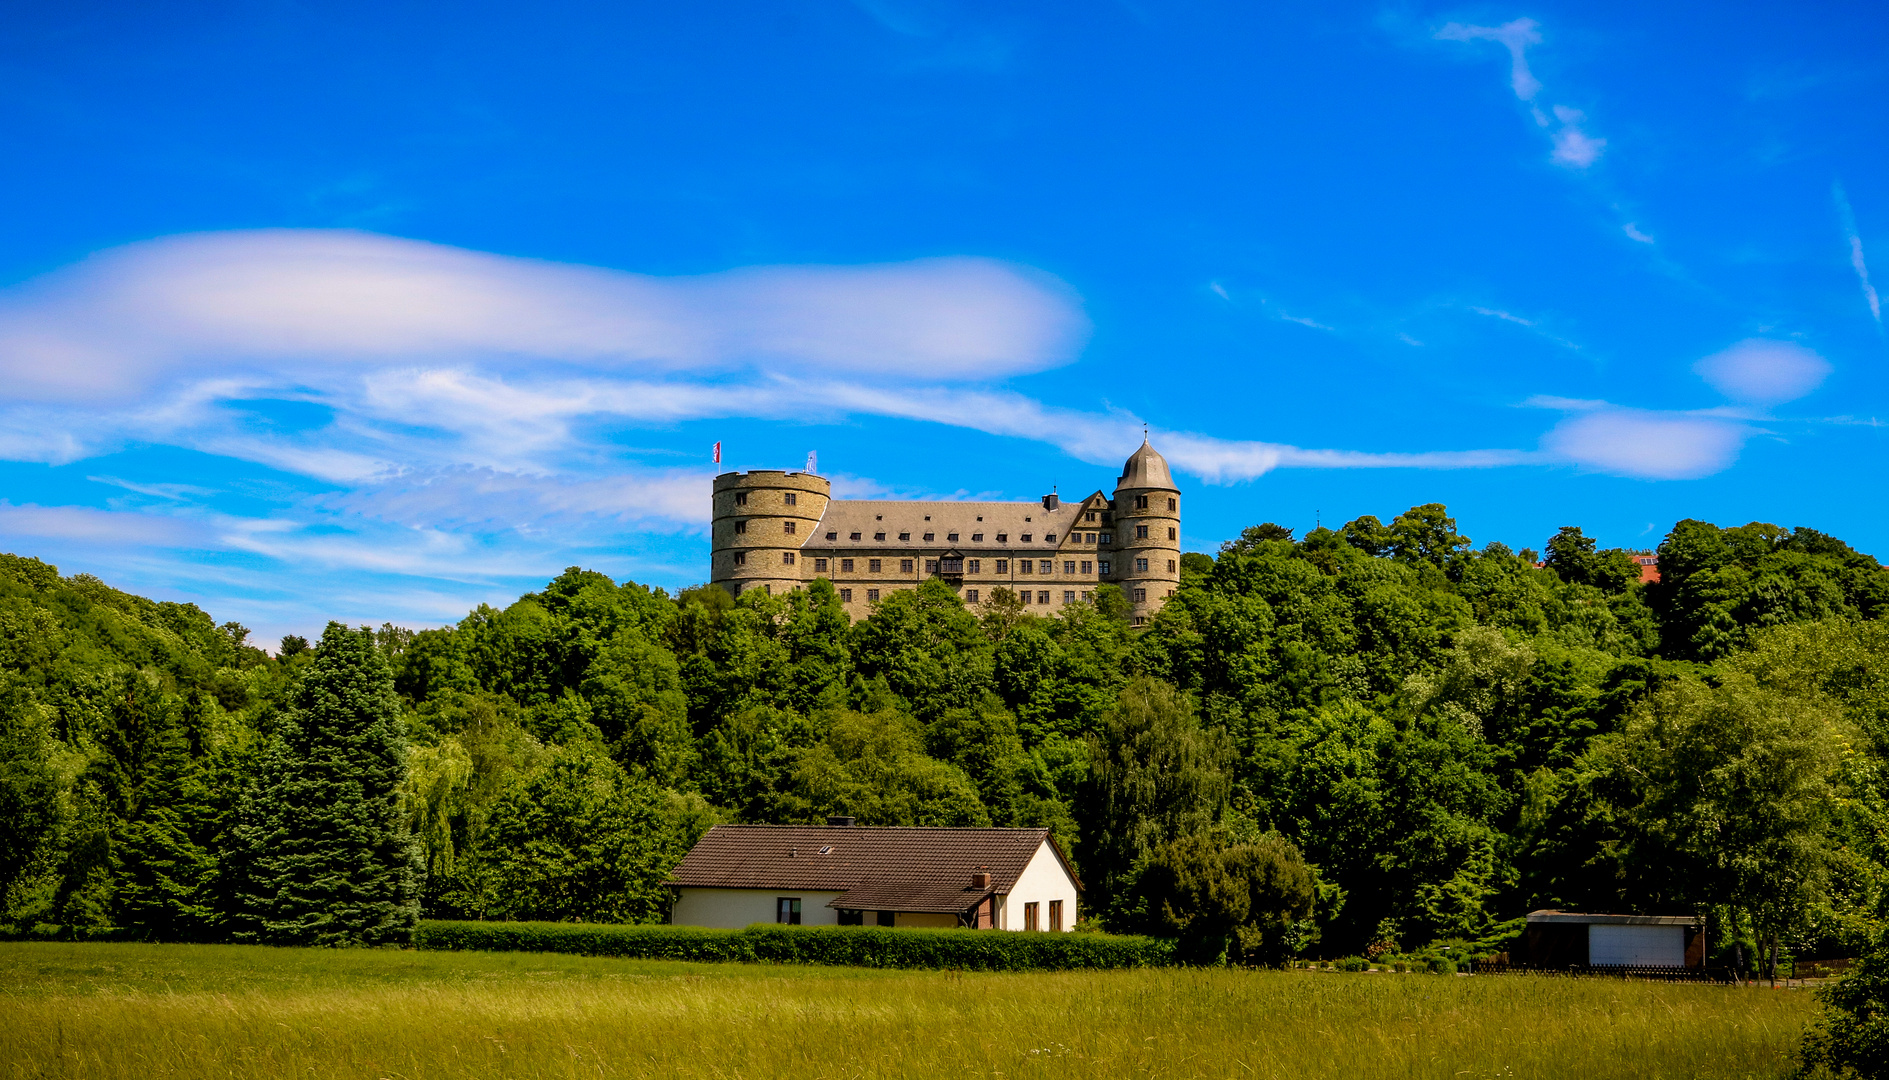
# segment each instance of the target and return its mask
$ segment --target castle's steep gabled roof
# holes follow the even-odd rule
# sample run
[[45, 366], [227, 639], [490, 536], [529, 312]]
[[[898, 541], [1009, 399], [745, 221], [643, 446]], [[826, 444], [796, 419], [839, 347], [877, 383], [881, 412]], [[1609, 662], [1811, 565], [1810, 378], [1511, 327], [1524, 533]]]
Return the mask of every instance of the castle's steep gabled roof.
[[[1064, 503], [1051, 511], [1038, 502], [989, 502], [846, 500], [830, 501], [812, 536], [801, 546], [806, 549], [883, 549], [888, 547], [946, 551], [1015, 550], [1027, 547], [1058, 548], [1067, 532], [1075, 527], [1079, 505]], [[1027, 533], [1032, 538], [1026, 543], [1020, 538]], [[859, 533], [860, 540], [851, 540], [852, 533]], [[885, 539], [874, 539], [881, 532]]]
[[1174, 489], [1175, 485], [1167, 461], [1144, 437], [1144, 443], [1126, 460], [1117, 488], [1157, 488]]

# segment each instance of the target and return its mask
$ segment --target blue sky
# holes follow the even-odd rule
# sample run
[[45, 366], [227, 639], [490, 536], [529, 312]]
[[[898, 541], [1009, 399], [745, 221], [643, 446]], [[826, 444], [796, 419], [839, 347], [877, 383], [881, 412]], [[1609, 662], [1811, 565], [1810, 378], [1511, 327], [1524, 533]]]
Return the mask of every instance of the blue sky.
[[1579, 524], [1607, 545], [1652, 546], [1678, 518], [1816, 526], [1881, 556], [1889, 350], [1875, 288], [1889, 288], [1889, 34], [1878, 5], [987, 4], [839, 0], [808, 3], [8, 5], [0, 63], [0, 547], [246, 623], [265, 642], [337, 619], [429, 625], [514, 597], [574, 563], [673, 589], [705, 577], [709, 445], [722, 440], [730, 467], [800, 467], [809, 451], [848, 495], [1015, 498], [1106, 489], [1147, 423], [1189, 490], [1185, 545], [1203, 551], [1265, 519], [1302, 529], [1442, 500], [1474, 540], [1538, 547], [1561, 524]]

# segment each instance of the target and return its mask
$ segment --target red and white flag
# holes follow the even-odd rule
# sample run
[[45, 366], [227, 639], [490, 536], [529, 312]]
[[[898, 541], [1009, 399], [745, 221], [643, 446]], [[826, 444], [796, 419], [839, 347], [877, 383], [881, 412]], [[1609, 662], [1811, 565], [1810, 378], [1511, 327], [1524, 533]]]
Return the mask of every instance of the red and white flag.
[[720, 441], [716, 441], [713, 447], [713, 463], [719, 465], [722, 460], [722, 445]]

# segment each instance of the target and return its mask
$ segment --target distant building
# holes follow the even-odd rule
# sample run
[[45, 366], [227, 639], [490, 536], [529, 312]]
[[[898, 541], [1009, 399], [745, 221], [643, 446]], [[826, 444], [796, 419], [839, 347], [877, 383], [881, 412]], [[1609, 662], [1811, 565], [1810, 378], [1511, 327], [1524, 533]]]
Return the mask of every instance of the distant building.
[[1165, 459], [1146, 441], [1126, 461], [1112, 495], [1099, 490], [1080, 500], [1064, 501], [1054, 493], [1032, 502], [833, 500], [830, 481], [813, 473], [759, 470], [721, 474], [713, 484], [711, 581], [736, 594], [758, 587], [774, 593], [800, 588], [818, 578], [830, 579], [850, 616], [869, 616], [873, 602], [932, 578], [946, 582], [968, 605], [986, 602], [995, 588], [1011, 589], [1031, 610], [1046, 614], [1092, 598], [1096, 585], [1109, 582], [1122, 588], [1134, 625], [1144, 625], [1174, 593], [1180, 583], [1180, 495]]
[[851, 817], [833, 817], [827, 826], [720, 825], [709, 830], [675, 869], [668, 884], [674, 898], [671, 923], [735, 929], [757, 923], [1066, 931], [1073, 930], [1082, 886], [1046, 828], [857, 827]]
[[1706, 939], [1698, 919], [1692, 916], [1589, 914], [1546, 909], [1528, 913], [1524, 936], [1510, 951], [1511, 963], [1546, 968], [1603, 967], [1703, 968], [1705, 960]]
[[1643, 584], [1657, 583], [1660, 579], [1660, 573], [1658, 567], [1658, 560], [1655, 552], [1648, 550], [1640, 550], [1629, 553], [1640, 569], [1639, 581]]

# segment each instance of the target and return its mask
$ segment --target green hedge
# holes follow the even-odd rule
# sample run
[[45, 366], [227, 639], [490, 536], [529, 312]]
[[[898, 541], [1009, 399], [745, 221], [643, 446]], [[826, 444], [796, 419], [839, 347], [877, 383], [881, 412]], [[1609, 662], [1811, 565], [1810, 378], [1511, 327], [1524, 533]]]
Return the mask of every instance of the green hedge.
[[1172, 942], [1154, 938], [1098, 934], [1013, 933], [997, 931], [755, 925], [742, 930], [604, 924], [431, 921], [420, 922], [414, 941], [419, 949], [552, 952], [633, 958], [708, 961], [763, 961], [889, 968], [987, 970], [1059, 970], [1165, 966], [1175, 962]]

